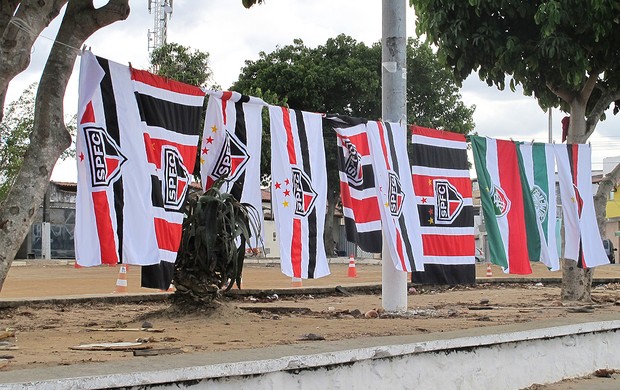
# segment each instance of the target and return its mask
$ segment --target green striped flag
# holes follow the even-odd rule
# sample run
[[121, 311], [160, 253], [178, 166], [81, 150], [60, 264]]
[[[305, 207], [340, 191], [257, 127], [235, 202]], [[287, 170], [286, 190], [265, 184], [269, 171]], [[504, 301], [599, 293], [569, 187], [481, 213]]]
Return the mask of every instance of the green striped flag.
[[539, 260], [540, 254], [540, 239], [536, 225], [536, 219], [535, 210], [523, 166], [523, 162], [517, 146], [514, 142], [494, 139], [486, 137], [471, 136], [476, 171], [480, 188], [480, 194], [489, 244], [491, 261], [495, 264], [502, 266], [506, 273], [517, 274], [528, 274], [532, 272], [529, 260]]
[[540, 260], [552, 271], [556, 271], [560, 269], [559, 264], [559, 257], [557, 247], [556, 232], [556, 221], [557, 207], [555, 183], [555, 165], [553, 145], [541, 143], [521, 143], [519, 147], [523, 160], [526, 175], [530, 188], [532, 198], [535, 207], [541, 244], [541, 251]]

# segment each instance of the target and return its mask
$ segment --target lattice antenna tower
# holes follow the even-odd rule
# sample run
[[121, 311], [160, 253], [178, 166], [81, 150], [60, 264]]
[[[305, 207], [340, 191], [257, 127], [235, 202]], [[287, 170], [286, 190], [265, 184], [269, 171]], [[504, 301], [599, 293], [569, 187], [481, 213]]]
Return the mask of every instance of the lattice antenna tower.
[[151, 50], [161, 47], [167, 43], [167, 27], [168, 19], [170, 19], [173, 11], [173, 0], [147, 0], [149, 13], [154, 15], [154, 30], [148, 30], [148, 49]]

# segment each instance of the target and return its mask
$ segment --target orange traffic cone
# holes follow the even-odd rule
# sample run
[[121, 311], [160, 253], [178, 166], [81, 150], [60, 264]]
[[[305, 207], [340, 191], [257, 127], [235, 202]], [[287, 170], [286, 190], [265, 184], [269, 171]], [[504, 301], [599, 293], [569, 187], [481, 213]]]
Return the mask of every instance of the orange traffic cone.
[[486, 277], [491, 277], [493, 276], [492, 272], [491, 265], [490, 263], [487, 263], [486, 273]]
[[302, 278], [292, 277], [292, 287], [297, 288], [303, 287], [302, 286]]
[[348, 272], [348, 277], [357, 277], [357, 275], [354, 257], [353, 255], [350, 255], [349, 261]]
[[128, 267], [125, 265], [121, 265], [116, 283], [116, 289], [115, 287], [114, 293], [126, 293], [128, 284], [127, 281], [127, 271]]

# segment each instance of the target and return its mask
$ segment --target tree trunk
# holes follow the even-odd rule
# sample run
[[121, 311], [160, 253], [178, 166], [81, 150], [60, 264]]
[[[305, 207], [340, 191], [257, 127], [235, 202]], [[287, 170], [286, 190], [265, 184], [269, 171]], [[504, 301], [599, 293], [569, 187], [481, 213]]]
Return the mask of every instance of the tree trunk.
[[[26, 152], [22, 167], [0, 210], [0, 292], [6, 277], [10, 266], [34, 219], [43, 199], [54, 166], [60, 155], [71, 143], [70, 136], [64, 124], [63, 100], [67, 83], [71, 75], [78, 50], [89, 36], [99, 29], [116, 21], [126, 19], [129, 14], [128, 0], [111, 0], [103, 7], [96, 9], [91, 1], [70, 0], [58, 33], [42, 75], [36, 98], [34, 124], [29, 147]], [[0, 70], [6, 64], [4, 55], [0, 63]], [[30, 46], [25, 50], [30, 54]], [[0, 91], [3, 85], [0, 78]]]

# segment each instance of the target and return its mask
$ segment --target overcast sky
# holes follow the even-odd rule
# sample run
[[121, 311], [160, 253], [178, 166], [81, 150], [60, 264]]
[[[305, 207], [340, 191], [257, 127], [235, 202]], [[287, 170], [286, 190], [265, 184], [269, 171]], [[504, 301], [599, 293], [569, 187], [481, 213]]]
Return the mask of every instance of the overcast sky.
[[[270, 52], [299, 38], [308, 46], [315, 47], [342, 33], [369, 44], [381, 41], [381, 0], [266, 0], [266, 4], [246, 10], [241, 4], [241, 0], [175, 0], [173, 13], [168, 25], [168, 41], [208, 52], [215, 82], [226, 89], [236, 80], [245, 61], [258, 59], [259, 51]], [[464, 82], [461, 94], [465, 104], [477, 106], [474, 115], [475, 129], [480, 135], [520, 140], [548, 141], [548, 114], [540, 109], [533, 98], [523, 96], [522, 92], [500, 91], [481, 82], [474, 73]], [[154, 19], [147, 9], [148, 0], [130, 1], [132, 9], [128, 19], [102, 29], [89, 38], [86, 43], [96, 55], [121, 63], [130, 63], [137, 68], [148, 68], [148, 53], [147, 32], [153, 29]], [[15, 99], [27, 85], [38, 80], [59, 22], [55, 21], [37, 41], [33, 49], [31, 66], [11, 83], [8, 99]], [[590, 138], [593, 149], [593, 169], [602, 169], [602, 158], [620, 154], [620, 118], [612, 116], [609, 110], [609, 119], [598, 125], [596, 134]], [[77, 103], [77, 81], [78, 59], [65, 98], [65, 114], [75, 114]], [[75, 162], [60, 163], [51, 179], [71, 181], [76, 179]], [[554, 109], [552, 127], [555, 140], [560, 141], [560, 121], [564, 114]], [[407, 7], [407, 36], [415, 36], [415, 15], [412, 8]], [[95, 1], [101, 5], [106, 1]]]

